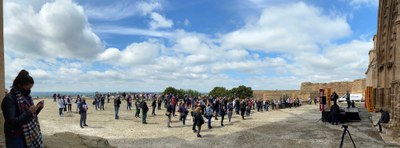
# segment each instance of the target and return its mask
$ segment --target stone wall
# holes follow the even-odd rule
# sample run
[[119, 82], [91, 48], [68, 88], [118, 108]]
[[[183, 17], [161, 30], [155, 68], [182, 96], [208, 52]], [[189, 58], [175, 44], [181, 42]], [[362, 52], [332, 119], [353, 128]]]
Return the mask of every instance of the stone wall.
[[347, 91], [348, 90], [352, 93], [360, 93], [364, 94], [364, 91], [366, 87], [366, 79], [357, 79], [352, 82], [341, 82], [321, 83], [317, 83], [305, 82], [301, 83], [300, 90], [254, 90], [252, 95], [256, 98], [260, 98], [277, 99], [286, 95], [292, 98], [300, 98], [303, 100], [307, 100], [309, 97], [314, 98], [318, 97], [319, 93], [319, 89], [324, 89], [331, 88], [333, 93], [334, 90], [339, 96], [343, 96]]

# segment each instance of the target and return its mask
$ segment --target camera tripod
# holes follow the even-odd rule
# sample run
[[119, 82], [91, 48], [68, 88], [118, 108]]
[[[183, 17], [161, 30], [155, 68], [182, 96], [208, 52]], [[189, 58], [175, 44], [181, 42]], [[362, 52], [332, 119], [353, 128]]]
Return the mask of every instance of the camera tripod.
[[354, 148], [356, 148], [356, 146], [352, 138], [350, 133], [347, 128], [348, 128], [348, 125], [342, 125], [342, 129], [343, 127], [344, 129], [341, 139], [340, 148], [344, 147], [343, 146], [344, 136], [346, 135], [346, 131], [347, 132], [350, 138], [350, 139], [352, 142], [354, 146]]

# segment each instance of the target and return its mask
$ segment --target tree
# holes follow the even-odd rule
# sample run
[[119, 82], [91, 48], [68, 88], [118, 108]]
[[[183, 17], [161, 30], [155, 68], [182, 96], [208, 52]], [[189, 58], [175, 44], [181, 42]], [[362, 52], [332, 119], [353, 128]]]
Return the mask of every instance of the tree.
[[178, 90], [171, 86], [167, 87], [163, 92], [163, 95], [167, 95], [171, 93], [175, 95], [178, 94]]
[[221, 97], [223, 97], [228, 95], [228, 90], [225, 89], [227, 88], [221, 87], [214, 87], [213, 90], [212, 89], [209, 93], [210, 96]]
[[234, 97], [237, 97], [241, 99], [244, 99], [253, 97], [253, 92], [251, 87], [247, 87], [243, 85], [238, 86], [240, 87], [234, 88], [230, 91], [230, 95]]

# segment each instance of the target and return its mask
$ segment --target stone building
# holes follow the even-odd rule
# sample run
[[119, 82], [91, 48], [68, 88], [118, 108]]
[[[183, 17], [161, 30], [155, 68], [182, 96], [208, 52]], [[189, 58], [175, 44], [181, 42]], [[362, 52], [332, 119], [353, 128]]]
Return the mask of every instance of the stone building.
[[318, 97], [319, 95], [319, 89], [326, 89], [330, 88], [333, 92], [334, 91], [340, 96], [344, 95], [348, 89], [351, 93], [359, 93], [364, 94], [364, 92], [366, 84], [366, 79], [357, 79], [353, 81], [341, 82], [320, 83], [316, 83], [306, 82], [301, 83], [300, 90], [254, 90], [253, 92], [253, 96], [257, 98], [279, 99], [281, 97], [285, 97], [285, 96], [293, 98], [300, 98], [304, 101], [306, 101], [309, 97], [314, 98]]
[[[400, 40], [396, 40], [398, 38], [400, 39], [400, 24], [399, 9], [400, 5], [398, 0], [379, 0], [378, 23], [377, 34], [375, 38], [375, 53], [374, 57], [375, 63], [370, 64], [369, 68], [373, 69], [372, 70], [371, 77], [373, 89], [374, 94], [376, 111], [382, 108], [390, 110], [391, 116], [391, 126], [400, 126], [400, 98], [399, 100], [400, 94]], [[366, 71], [369, 73], [370, 69]]]

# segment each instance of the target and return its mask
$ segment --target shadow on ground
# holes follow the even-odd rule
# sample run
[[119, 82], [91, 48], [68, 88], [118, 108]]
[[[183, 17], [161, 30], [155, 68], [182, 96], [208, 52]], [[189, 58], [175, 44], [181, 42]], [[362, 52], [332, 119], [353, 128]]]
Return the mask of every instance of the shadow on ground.
[[[131, 139], [110, 139], [110, 143], [115, 144], [119, 147], [211, 147], [292, 147], [339, 147], [343, 131], [340, 124], [336, 126], [321, 122], [316, 118], [320, 112], [316, 110], [313, 110], [304, 114], [295, 114], [293, 110], [279, 110], [285, 113], [292, 114], [292, 117], [280, 122], [270, 123], [257, 127], [238, 132], [220, 136], [216, 136], [211, 132], [204, 132], [202, 138], [199, 138], [192, 141], [183, 139], [186, 137], [179, 137], [173, 136], [158, 138], [149, 138], [133, 140]], [[371, 123], [369, 120], [369, 113], [364, 109], [360, 109], [360, 116], [363, 121], [349, 123], [349, 130], [353, 139], [358, 147], [383, 147], [385, 144], [377, 131], [373, 128]], [[348, 135], [346, 135], [344, 139], [344, 147], [352, 147], [352, 144]], [[197, 136], [194, 132], [192, 136]], [[204, 129], [207, 125], [203, 126]]]

